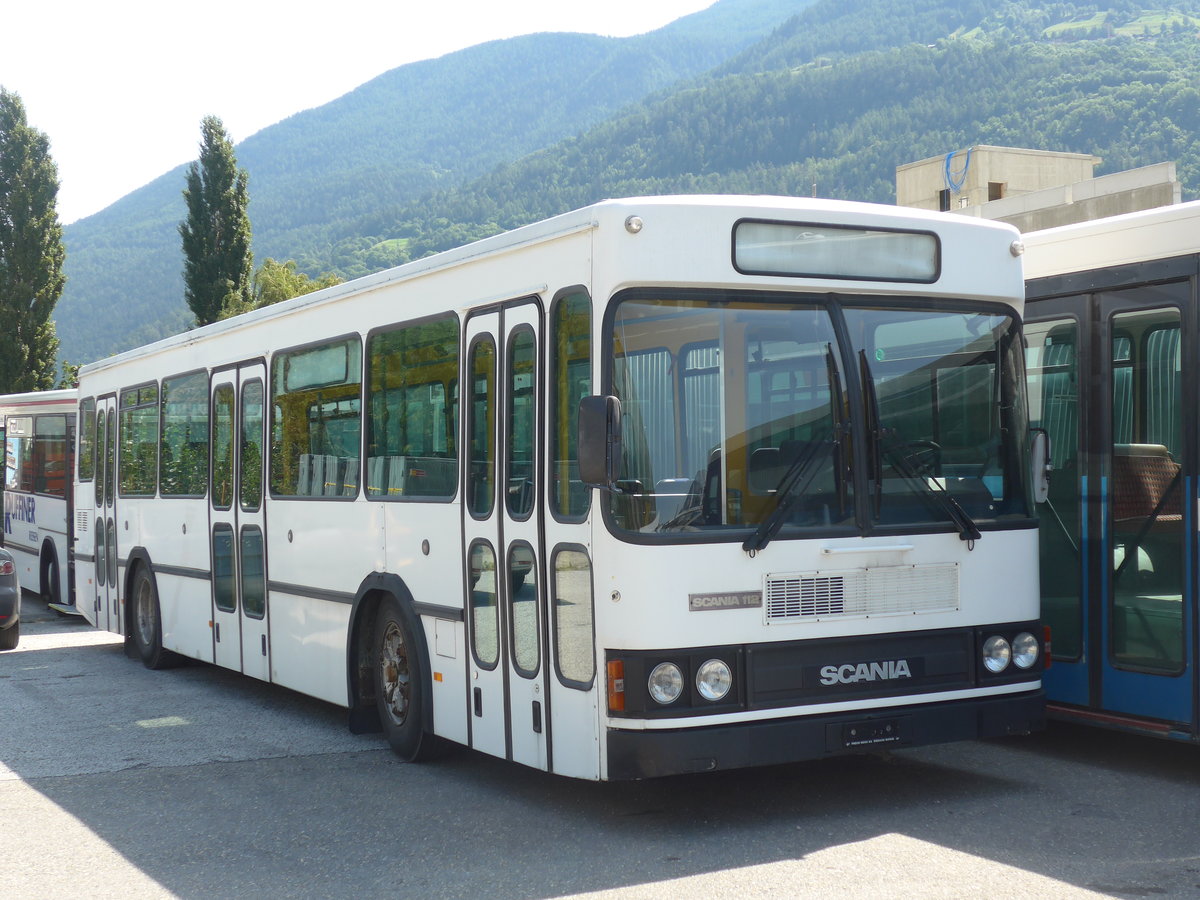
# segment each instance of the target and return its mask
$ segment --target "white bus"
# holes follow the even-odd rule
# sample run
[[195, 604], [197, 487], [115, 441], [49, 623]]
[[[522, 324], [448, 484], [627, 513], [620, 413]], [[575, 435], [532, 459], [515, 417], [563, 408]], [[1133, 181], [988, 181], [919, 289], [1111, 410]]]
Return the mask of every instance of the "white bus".
[[70, 489], [74, 455], [77, 391], [66, 390], [0, 395], [0, 429], [5, 449], [5, 468], [3, 488], [3, 545], [12, 553], [23, 587], [41, 595], [50, 607], [62, 614], [75, 614], [73, 567], [73, 495]]
[[866, 749], [1029, 732], [1043, 721], [1037, 551], [1020, 323], [1023, 285], [1017, 233], [1008, 226], [881, 206], [784, 198], [696, 196], [613, 200], [184, 334], [80, 369], [80, 583], [96, 583], [85, 614], [126, 640], [152, 669], [182, 654], [348, 707], [352, 730], [382, 729], [401, 757], [419, 760], [444, 740], [554, 773], [589, 779], [626, 779], [792, 761]]

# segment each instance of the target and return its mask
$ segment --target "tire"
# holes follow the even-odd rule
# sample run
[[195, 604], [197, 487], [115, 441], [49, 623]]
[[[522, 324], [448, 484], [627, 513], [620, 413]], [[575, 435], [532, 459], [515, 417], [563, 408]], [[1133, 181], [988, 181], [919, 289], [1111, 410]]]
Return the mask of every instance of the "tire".
[[19, 620], [8, 628], [0, 631], [0, 651], [13, 650], [18, 646], [20, 634], [20, 622]]
[[134, 578], [132, 587], [131, 628], [133, 642], [144, 665], [150, 669], [162, 669], [176, 664], [179, 657], [162, 647], [162, 630], [161, 615], [155, 579], [145, 566], [139, 566]]
[[424, 662], [424, 647], [416, 642], [416, 624], [413, 617], [394, 597], [388, 596], [381, 603], [374, 627], [372, 639], [373, 672], [376, 706], [383, 732], [395, 753], [407, 762], [417, 762], [431, 758], [437, 753], [439, 741], [424, 729], [427, 668]]
[[[56, 603], [61, 603], [61, 591], [60, 570], [56, 559], [52, 554], [47, 556], [42, 568], [42, 580], [43, 592], [42, 597], [47, 604]], [[68, 614], [56, 609], [56, 614], [63, 618]]]

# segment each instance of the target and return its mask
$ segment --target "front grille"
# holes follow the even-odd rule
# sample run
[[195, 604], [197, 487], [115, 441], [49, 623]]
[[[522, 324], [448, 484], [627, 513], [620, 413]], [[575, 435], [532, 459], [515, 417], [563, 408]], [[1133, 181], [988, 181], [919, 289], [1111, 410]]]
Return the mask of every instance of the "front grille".
[[817, 621], [834, 618], [849, 618], [941, 612], [957, 610], [959, 603], [959, 573], [957, 564], [886, 567], [825, 572], [770, 574], [765, 577], [765, 614], [767, 623]]

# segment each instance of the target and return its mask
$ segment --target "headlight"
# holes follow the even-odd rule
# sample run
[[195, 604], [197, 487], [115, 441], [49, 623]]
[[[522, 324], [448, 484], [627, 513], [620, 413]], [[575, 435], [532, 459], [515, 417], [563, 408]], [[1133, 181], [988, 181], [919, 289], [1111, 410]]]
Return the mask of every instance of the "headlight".
[[1012, 648], [1006, 639], [998, 635], [993, 635], [984, 642], [982, 650], [983, 663], [988, 670], [994, 674], [1002, 672], [1007, 668], [1012, 657]]
[[1016, 666], [1022, 669], [1030, 669], [1038, 660], [1040, 649], [1038, 639], [1029, 632], [1022, 632], [1013, 639], [1012, 646], [1012, 658]]
[[684, 684], [683, 674], [679, 666], [672, 662], [664, 662], [656, 666], [652, 671], [648, 679], [648, 692], [653, 699], [661, 705], [669, 705], [679, 698], [682, 692]]
[[732, 673], [727, 663], [719, 659], [710, 659], [703, 663], [698, 669], [696, 677], [696, 687], [701, 696], [710, 701], [718, 701], [724, 698], [728, 693], [732, 684]]

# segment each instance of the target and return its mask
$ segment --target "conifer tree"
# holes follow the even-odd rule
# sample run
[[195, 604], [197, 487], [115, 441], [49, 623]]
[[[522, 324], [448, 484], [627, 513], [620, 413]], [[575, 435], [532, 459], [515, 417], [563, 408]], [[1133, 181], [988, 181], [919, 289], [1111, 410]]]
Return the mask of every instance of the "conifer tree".
[[253, 308], [251, 277], [252, 273], [251, 230], [247, 210], [248, 200], [247, 171], [238, 168], [233, 145], [219, 118], [210, 116], [203, 118], [199, 159], [188, 168], [184, 196], [188, 212], [186, 220], [179, 225], [184, 257], [185, 298], [196, 319], [197, 327]]
[[51, 315], [65, 284], [63, 269], [65, 253], [56, 203], [59, 185], [57, 169], [51, 157], [47, 135], [28, 125], [24, 106], [19, 96], [0, 87], [0, 393], [50, 389], [55, 383], [58, 340]]

